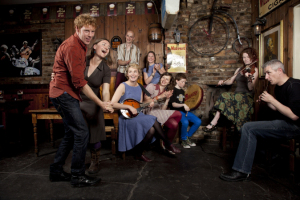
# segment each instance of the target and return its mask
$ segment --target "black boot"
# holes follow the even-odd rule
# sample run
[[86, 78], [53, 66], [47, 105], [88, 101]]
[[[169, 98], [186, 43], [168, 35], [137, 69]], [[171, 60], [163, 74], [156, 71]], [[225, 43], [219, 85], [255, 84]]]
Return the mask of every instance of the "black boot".
[[233, 170], [231, 172], [227, 173], [223, 173], [219, 176], [220, 178], [221, 179], [225, 181], [233, 182], [242, 181], [250, 181], [250, 174], [247, 174]]
[[90, 150], [91, 154], [91, 163], [89, 168], [88, 171], [89, 174], [95, 174], [99, 172], [99, 164], [100, 152], [100, 148], [98, 149], [92, 149]]

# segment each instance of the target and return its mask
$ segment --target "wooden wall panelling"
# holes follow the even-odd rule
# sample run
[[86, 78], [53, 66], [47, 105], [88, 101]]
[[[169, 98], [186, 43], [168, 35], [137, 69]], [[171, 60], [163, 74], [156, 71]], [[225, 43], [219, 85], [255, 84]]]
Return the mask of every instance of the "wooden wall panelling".
[[106, 16], [107, 14], [107, 4], [100, 4], [100, 8], [99, 13], [100, 16]]
[[50, 9], [49, 14], [49, 19], [56, 19], [56, 15], [57, 9], [55, 6], [52, 6], [48, 9]]
[[293, 7], [289, 7], [288, 16], [288, 21], [287, 25], [288, 33], [288, 45], [287, 62], [288, 76], [293, 77], [293, 40], [290, 38], [293, 38], [293, 31], [294, 25], [293, 27], [294, 21], [294, 11], [293, 13], [294, 8]]
[[90, 8], [90, 5], [88, 4], [82, 4], [82, 13], [90, 13], [90, 9], [89, 11]]
[[74, 23], [74, 19], [66, 19], [65, 22], [65, 39], [69, 38], [69, 37], [75, 33]]
[[72, 5], [67, 5], [66, 8], [66, 18], [69, 19], [73, 19], [74, 22], [73, 15], [73, 13], [74, 5], [70, 4]]
[[117, 13], [118, 17], [120, 15], [125, 15], [126, 11], [126, 4], [124, 3], [118, 3], [117, 6]]
[[[114, 17], [106, 16], [105, 19], [105, 37], [110, 40], [114, 36], [120, 36], [122, 40], [123, 44], [125, 41], [125, 15], [121, 15], [119, 16], [112, 16]], [[117, 66], [116, 59], [117, 61], [117, 51], [111, 50], [112, 57], [113, 61], [113, 64], [111, 68], [112, 69], [116, 70]]]
[[145, 2], [136, 2], [136, 15], [141, 15], [145, 14], [145, 8], [144, 5], [145, 7]]

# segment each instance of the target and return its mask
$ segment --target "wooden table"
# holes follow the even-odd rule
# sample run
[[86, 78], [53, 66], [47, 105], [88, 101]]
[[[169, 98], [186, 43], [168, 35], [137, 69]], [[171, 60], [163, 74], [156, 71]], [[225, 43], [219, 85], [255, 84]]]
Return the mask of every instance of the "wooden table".
[[[56, 119], [62, 119], [61, 115], [59, 114], [55, 108], [47, 108], [49, 109], [30, 110], [28, 111], [30, 112], [32, 116], [32, 120], [34, 136], [35, 150], [36, 156], [38, 156], [39, 152], [38, 146], [37, 135], [38, 135], [37, 128], [37, 120], [42, 120], [40, 119], [46, 120], [50, 120], [50, 135], [52, 146], [54, 146], [53, 135], [53, 120]], [[118, 112], [116, 111], [113, 113], [104, 113], [104, 119], [112, 119], [114, 124], [115, 131], [117, 134], [118, 130]]]

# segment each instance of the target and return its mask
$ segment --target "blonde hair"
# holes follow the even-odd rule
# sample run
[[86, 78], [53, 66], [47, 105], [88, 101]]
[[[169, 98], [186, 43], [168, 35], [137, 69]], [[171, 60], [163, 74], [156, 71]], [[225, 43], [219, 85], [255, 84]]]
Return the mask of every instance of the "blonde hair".
[[129, 68], [139, 69], [138, 70], [139, 75], [138, 79], [142, 76], [142, 72], [138, 64], [132, 63], [128, 65], [125, 70], [125, 73], [124, 73], [127, 79], [128, 79], [128, 72]]
[[76, 30], [76, 26], [79, 30], [80, 29], [84, 26], [86, 25], [90, 25], [96, 28], [97, 26], [96, 20], [93, 16], [92, 18], [89, 13], [86, 13], [82, 14], [76, 17], [74, 21], [74, 26]]

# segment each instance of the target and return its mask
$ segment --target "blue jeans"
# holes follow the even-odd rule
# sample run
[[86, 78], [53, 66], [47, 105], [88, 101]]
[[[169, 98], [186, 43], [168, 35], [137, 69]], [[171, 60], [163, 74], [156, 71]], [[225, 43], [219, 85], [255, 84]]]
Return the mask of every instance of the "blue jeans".
[[250, 174], [253, 163], [254, 158], [258, 139], [279, 140], [288, 140], [300, 135], [300, 127], [292, 123], [288, 122], [284, 120], [274, 120], [272, 121], [264, 121], [248, 122], [244, 124], [241, 130], [241, 138], [232, 169], [243, 173]]
[[[182, 115], [182, 117], [180, 121], [182, 123], [181, 130], [181, 139], [183, 140], [187, 140], [187, 137], [191, 137], [197, 130], [201, 124], [201, 119], [194, 115], [193, 113], [189, 112], [188, 113], [187, 117], [185, 112], [180, 111]], [[190, 122], [194, 123], [193, 124], [190, 128], [188, 132], [187, 130]]]
[[79, 101], [68, 94], [65, 93], [60, 96], [56, 98], [50, 98], [58, 112], [62, 116], [64, 125], [65, 133], [64, 137], [59, 147], [54, 160], [54, 163], [50, 165], [50, 173], [59, 173], [63, 170], [63, 166], [68, 155], [73, 148], [72, 162], [71, 167], [71, 174], [77, 176], [85, 174], [85, 162], [86, 150], [89, 139], [89, 131], [80, 109]]

